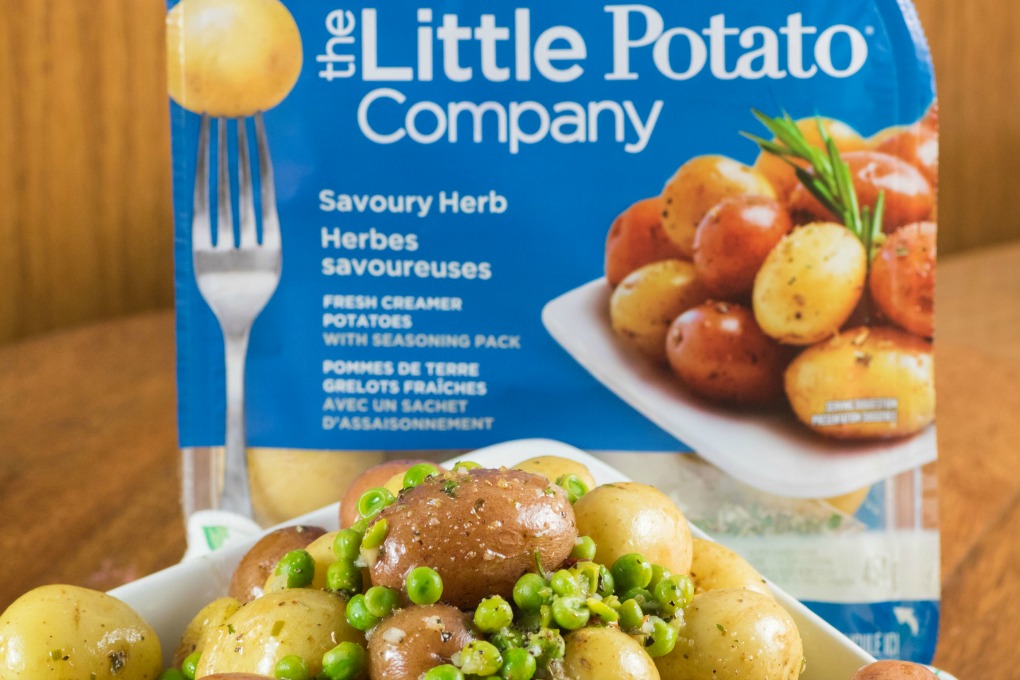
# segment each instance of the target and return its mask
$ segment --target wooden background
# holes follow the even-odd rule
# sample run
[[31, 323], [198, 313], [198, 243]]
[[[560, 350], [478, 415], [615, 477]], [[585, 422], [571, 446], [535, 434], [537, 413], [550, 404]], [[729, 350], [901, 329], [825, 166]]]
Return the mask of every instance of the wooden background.
[[[164, 77], [163, 0], [0, 0], [0, 343], [87, 321], [172, 305], [172, 217], [167, 106]], [[1020, 156], [1020, 119], [1015, 92], [1020, 91], [1020, 41], [1013, 35], [1020, 22], [1020, 3], [1015, 0], [917, 0], [935, 52], [941, 91], [942, 151], [941, 253], [945, 254], [1020, 238], [1020, 210], [1014, 206], [1018, 182], [1013, 160]]]

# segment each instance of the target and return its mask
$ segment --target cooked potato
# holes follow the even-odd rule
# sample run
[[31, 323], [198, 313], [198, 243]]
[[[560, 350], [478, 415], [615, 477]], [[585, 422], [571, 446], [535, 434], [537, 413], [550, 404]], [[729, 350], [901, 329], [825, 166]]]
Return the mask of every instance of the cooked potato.
[[244, 117], [272, 108], [285, 98], [298, 80], [303, 58], [300, 32], [291, 14], [280, 0], [182, 0], [167, 15], [168, 86], [171, 97], [186, 109], [215, 116]]
[[659, 680], [659, 675], [655, 663], [638, 642], [617, 628], [588, 627], [572, 632], [565, 637], [565, 652], [563, 663], [565, 677], [575, 680]]
[[663, 208], [662, 219], [663, 229], [685, 258], [694, 255], [694, 244], [697, 228], [709, 211], [726, 198], [748, 195], [776, 198], [776, 192], [766, 177], [758, 171], [732, 159], [720, 156], [700, 156], [690, 160], [681, 167], [666, 185], [662, 194]]
[[667, 496], [653, 487], [635, 482], [605, 484], [583, 496], [574, 504], [578, 533], [592, 538], [597, 546], [596, 561], [610, 566], [620, 557], [629, 553], [641, 553], [650, 563], [662, 565], [675, 574], [688, 574], [692, 557], [692, 536], [685, 516]]
[[754, 315], [761, 329], [767, 334], [785, 344], [810, 345], [834, 336], [852, 314], [863, 292], [867, 270], [867, 255], [859, 239], [843, 226], [833, 223], [815, 223], [796, 229], [783, 239], [767, 257], [755, 280], [753, 295]]
[[872, 299], [883, 313], [896, 324], [909, 331], [923, 337], [931, 337], [934, 332], [934, 314], [937, 244], [937, 228], [934, 223], [926, 222], [902, 227], [891, 234], [874, 259], [869, 278], [869, 287]]
[[233, 597], [224, 597], [215, 600], [204, 607], [192, 620], [185, 629], [180, 642], [172, 658], [172, 666], [179, 668], [184, 660], [192, 653], [202, 651], [201, 641], [207, 629], [224, 624], [240, 607], [242, 603]]
[[801, 674], [804, 658], [802, 642], [794, 621], [786, 611], [772, 599], [757, 592], [741, 589], [710, 590], [697, 595], [685, 612], [685, 621], [680, 630], [676, 647], [671, 653], [655, 659], [662, 680], [746, 680], [750, 679], [795, 680]]
[[547, 569], [556, 569], [572, 551], [578, 535], [573, 510], [565, 492], [542, 477], [515, 470], [475, 469], [431, 478], [401, 494], [396, 503], [383, 510], [376, 518], [388, 521], [388, 532], [375, 557], [369, 560], [373, 584], [387, 586], [403, 592], [405, 577], [414, 567], [427, 566], [436, 570], [442, 578], [444, 586], [442, 601], [464, 609], [474, 608], [483, 598], [495, 595], [510, 599], [517, 580], [523, 573], [537, 570], [536, 559]]
[[605, 271], [608, 282], [613, 286], [617, 285], [627, 276], [641, 267], [651, 263], [668, 259], [679, 259], [683, 257], [680, 251], [666, 235], [662, 226], [662, 200], [658, 196], [637, 202], [616, 218], [608, 234], [605, 251]]
[[785, 386], [788, 398], [797, 417], [809, 427], [826, 436], [843, 439], [887, 438], [914, 434], [933, 422], [935, 415], [935, 395], [932, 348], [930, 343], [915, 336], [890, 328], [857, 328], [846, 331], [826, 342], [807, 349], [790, 364], [785, 376]]
[[343, 492], [363, 471], [381, 462], [385, 455], [378, 451], [323, 451], [249, 448], [248, 457], [253, 504], [257, 521], [264, 526], [275, 525], [336, 502], [340, 499]]
[[[810, 145], [823, 150], [825, 146], [819, 128], [819, 122], [841, 153], [863, 150], [868, 146], [867, 140], [845, 123], [827, 118], [811, 117], [798, 120], [796, 124]], [[762, 150], [753, 166], [768, 179], [774, 188], [779, 199], [785, 202], [799, 183], [793, 168], [783, 160]], [[801, 161], [800, 165], [807, 165]]]
[[267, 579], [272, 573], [278, 561], [287, 553], [293, 550], [305, 548], [316, 539], [326, 533], [324, 529], [318, 527], [292, 526], [276, 530], [263, 537], [245, 554], [232, 574], [229, 590], [230, 596], [243, 603], [253, 600], [263, 594], [263, 587]]
[[[327, 588], [327, 576], [329, 568], [337, 559], [333, 546], [338, 532], [332, 531], [321, 535], [304, 548], [312, 558], [314, 563], [314, 572], [312, 582], [306, 587], [323, 590]], [[275, 574], [275, 562], [262, 587], [263, 593], [278, 592], [287, 589], [287, 576], [283, 574]], [[364, 584], [369, 582], [367, 570], [363, 570]]]
[[935, 674], [923, 666], [907, 662], [891, 660], [886, 660], [871, 664], [859, 670], [850, 680], [936, 680]]
[[937, 130], [927, 125], [919, 123], [884, 139], [876, 148], [877, 151], [895, 156], [905, 161], [920, 171], [934, 188], [938, 188], [939, 170], [939, 139]]
[[246, 673], [217, 673], [215, 674], [205, 676], [205, 680], [273, 680], [272, 676], [268, 676]]
[[163, 669], [160, 643], [153, 629], [125, 603], [101, 592], [68, 585], [50, 585], [34, 589], [16, 599], [0, 617], [0, 677], [4, 680], [28, 680], [93, 678], [97, 680], [153, 680]]
[[[880, 194], [885, 194], [885, 207], [883, 215], [883, 230], [888, 233], [903, 225], [930, 219], [935, 203], [935, 191], [932, 185], [917, 168], [896, 156], [875, 151], [859, 151], [842, 155], [848, 166], [861, 207], [874, 207]], [[800, 185], [794, 191], [790, 199], [791, 210], [797, 222], [826, 221], [838, 219], [816, 199], [806, 188]]]
[[716, 542], [703, 539], [693, 538], [693, 558], [690, 573], [697, 594], [713, 590], [741, 588], [757, 592], [770, 598], [774, 597], [764, 578], [750, 563], [737, 553]]
[[244, 605], [223, 624], [209, 629], [202, 640], [203, 651], [197, 667], [196, 679], [216, 673], [252, 673], [272, 676], [277, 662], [285, 656], [296, 655], [304, 660], [312, 676], [322, 672], [322, 656], [342, 641], [364, 644], [364, 636], [347, 622], [345, 614], [345, 600], [335, 594], [306, 588], [298, 588], [267, 594]]
[[386, 619], [373, 631], [368, 647], [368, 675], [373, 680], [400, 680], [421, 678], [431, 668], [448, 663], [466, 645], [477, 637], [471, 623], [471, 615], [447, 605], [413, 606], [396, 611], [392, 616]]
[[698, 227], [694, 243], [693, 261], [698, 279], [714, 298], [738, 299], [751, 293], [755, 277], [769, 253], [792, 228], [792, 222], [786, 209], [776, 200], [760, 196], [741, 196], [725, 200], [710, 210]]
[[686, 310], [704, 301], [708, 294], [696, 279], [695, 270], [691, 263], [679, 260], [667, 260], [644, 266], [630, 275], [614, 290], [610, 303], [610, 318], [613, 330], [625, 345], [658, 362], [666, 360], [665, 340], [670, 325], [676, 317]]
[[[364, 493], [370, 489], [384, 486], [399, 474], [401, 481], [404, 473], [411, 467], [418, 464], [431, 462], [423, 459], [402, 459], [379, 463], [367, 469], [345, 488], [347, 489], [342, 498], [339, 512], [340, 524], [341, 528], [348, 528], [358, 520], [357, 502]], [[399, 492], [400, 487], [395, 491]]]
[[554, 482], [561, 477], [567, 475], [573, 475], [577, 477], [591, 490], [598, 486], [592, 474], [584, 464], [565, 458], [557, 456], [540, 456], [523, 461], [512, 468], [543, 477], [549, 481]]
[[761, 331], [750, 309], [728, 302], [707, 302], [681, 314], [669, 329], [666, 342], [666, 354], [673, 372], [692, 392], [712, 400], [735, 405], [768, 404], [783, 394], [783, 372], [788, 362], [788, 350]]

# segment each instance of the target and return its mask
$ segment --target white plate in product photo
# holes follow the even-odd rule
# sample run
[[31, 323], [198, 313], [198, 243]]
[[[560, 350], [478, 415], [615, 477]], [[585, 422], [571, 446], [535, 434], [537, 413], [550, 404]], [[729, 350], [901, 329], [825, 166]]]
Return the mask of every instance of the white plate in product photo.
[[686, 391], [669, 370], [627, 350], [617, 339], [609, 322], [609, 303], [612, 290], [603, 278], [573, 290], [549, 302], [543, 310], [542, 321], [553, 338], [598, 381], [669, 434], [736, 479], [768, 493], [795, 498], [819, 498], [836, 496], [859, 489], [936, 460], [936, 438], [934, 425], [911, 437], [889, 440], [846, 442], [827, 439], [800, 424], [789, 410], [761, 411], [733, 410], [707, 402]]
[[[199, 610], [212, 600], [226, 595], [232, 572], [246, 551], [257, 541], [253, 538], [247, 542], [231, 546], [190, 560], [116, 589], [109, 593], [130, 605], [155, 629], [162, 643], [165, 661], [169, 660], [186, 625]], [[802, 637], [807, 667], [800, 680], [847, 680], [861, 667], [875, 659], [791, 596], [772, 585], [776, 599], [792, 616]], [[627, 481], [627, 476], [580, 450], [557, 441], [536, 439], [509, 442], [474, 451], [443, 464], [450, 466], [458, 460], [470, 460], [487, 467], [511, 466], [538, 455], [555, 455], [578, 461], [587, 466], [599, 484]], [[286, 523], [320, 526], [328, 530], [337, 530], [339, 505], [334, 504]], [[703, 536], [696, 528], [691, 528], [696, 535]]]

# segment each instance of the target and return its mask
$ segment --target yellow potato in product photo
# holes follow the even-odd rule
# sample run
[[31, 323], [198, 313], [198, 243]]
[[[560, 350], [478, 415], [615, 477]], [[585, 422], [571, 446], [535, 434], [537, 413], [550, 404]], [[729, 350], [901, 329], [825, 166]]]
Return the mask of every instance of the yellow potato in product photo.
[[277, 0], [182, 0], [167, 15], [168, 84], [170, 95], [181, 106], [196, 113], [228, 117], [244, 117], [273, 108], [287, 96], [297, 81], [303, 63], [302, 42], [296, 22], [286, 7]]

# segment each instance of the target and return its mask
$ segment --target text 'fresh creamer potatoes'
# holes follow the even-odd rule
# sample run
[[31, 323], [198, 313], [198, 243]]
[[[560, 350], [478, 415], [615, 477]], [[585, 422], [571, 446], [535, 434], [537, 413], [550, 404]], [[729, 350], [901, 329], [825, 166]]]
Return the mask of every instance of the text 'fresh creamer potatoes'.
[[[351, 523], [360, 494], [374, 487], [400, 498], [408, 466], [496, 443], [529, 438], [555, 439], [595, 453], [637, 481], [653, 484], [694, 524], [728, 546], [876, 657], [929, 661], [935, 649], [939, 601], [938, 538], [934, 509], [935, 405], [932, 346], [938, 187], [938, 110], [931, 59], [914, 10], [907, 0], [592, 3], [579, 0], [507, 3], [252, 0], [182, 0], [168, 3], [168, 54], [175, 160], [179, 414], [188, 512], [218, 503], [226, 418], [242, 403], [255, 517], [266, 526], [347, 497]], [[231, 267], [268, 298], [247, 335], [242, 389], [222, 356], [232, 298], [210, 289], [208, 250], [229, 249], [234, 222], [243, 258]], [[588, 485], [551, 459], [528, 471]], [[663, 677], [702, 677], [661, 663]], [[258, 268], [267, 250], [276, 264]]]

